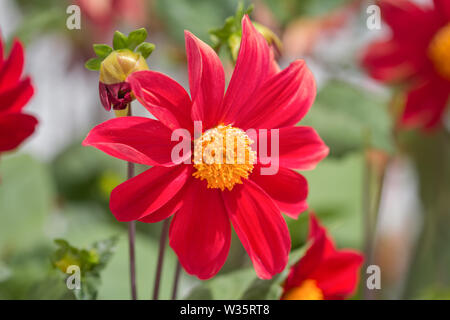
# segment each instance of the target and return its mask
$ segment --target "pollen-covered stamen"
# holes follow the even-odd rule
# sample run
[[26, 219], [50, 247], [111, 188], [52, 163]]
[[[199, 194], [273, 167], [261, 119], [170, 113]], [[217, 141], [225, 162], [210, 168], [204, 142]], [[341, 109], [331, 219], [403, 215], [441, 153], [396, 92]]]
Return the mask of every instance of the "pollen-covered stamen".
[[301, 285], [297, 287], [291, 289], [284, 295], [283, 299], [286, 300], [323, 300], [324, 296], [322, 291], [317, 285], [315, 280], [308, 279], [303, 281]]
[[253, 142], [246, 134], [245, 132], [240, 129], [229, 126], [220, 125], [203, 133], [202, 136], [194, 141], [194, 167], [197, 171], [193, 173], [193, 176], [202, 180], [206, 180], [208, 184], [208, 188], [218, 188], [222, 190], [231, 190], [235, 184], [242, 184], [242, 178], [247, 179], [253, 169], [253, 165], [256, 159], [256, 152], [252, 150], [250, 146]]
[[438, 31], [432, 40], [429, 46], [428, 52], [429, 56], [433, 63], [438, 73], [446, 79], [450, 80], [450, 23]]

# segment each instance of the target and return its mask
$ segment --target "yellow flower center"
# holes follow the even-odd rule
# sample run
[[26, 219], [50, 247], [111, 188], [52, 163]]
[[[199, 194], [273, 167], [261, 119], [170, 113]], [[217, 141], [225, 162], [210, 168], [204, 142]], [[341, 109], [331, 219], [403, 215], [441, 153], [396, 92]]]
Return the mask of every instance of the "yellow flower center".
[[431, 42], [428, 50], [428, 54], [434, 65], [438, 73], [446, 79], [450, 80], [450, 23], [444, 27], [439, 30], [434, 37]]
[[318, 287], [315, 280], [308, 279], [303, 281], [301, 285], [290, 290], [284, 295], [283, 299], [286, 300], [323, 300], [324, 298], [322, 290]]
[[193, 173], [193, 176], [201, 180], [206, 180], [208, 184], [208, 188], [218, 188], [223, 191], [226, 188], [231, 191], [235, 184], [242, 184], [242, 178], [247, 179], [253, 169], [253, 165], [256, 159], [256, 152], [252, 150], [250, 146], [253, 142], [242, 129], [232, 127], [229, 125], [220, 125], [203, 133], [199, 138], [194, 141], [194, 167], [197, 171]]

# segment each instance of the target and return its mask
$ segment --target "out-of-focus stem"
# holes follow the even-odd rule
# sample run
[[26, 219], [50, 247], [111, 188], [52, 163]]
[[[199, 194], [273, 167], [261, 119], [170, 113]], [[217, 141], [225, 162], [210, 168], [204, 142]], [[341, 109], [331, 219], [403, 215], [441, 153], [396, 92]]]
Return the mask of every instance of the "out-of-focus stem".
[[131, 296], [133, 300], [137, 300], [136, 274], [135, 253], [135, 221], [132, 221], [128, 223], [129, 248], [130, 266], [130, 274], [131, 292]]
[[177, 261], [176, 266], [174, 278], [173, 288], [172, 293], [172, 300], [176, 300], [177, 296], [178, 287], [179, 283], [179, 280], [181, 272], [181, 265], [179, 261]]
[[159, 295], [159, 291], [163, 266], [165, 249], [168, 236], [169, 226], [170, 222], [170, 218], [166, 218], [168, 219], [164, 220], [160, 238], [159, 247], [159, 253], [156, 272], [155, 279], [153, 295], [153, 300], [158, 300]]
[[[136, 274], [136, 269], [135, 246], [135, 221], [128, 222], [128, 228], [129, 250], [129, 262], [130, 276], [131, 292], [131, 296], [133, 300], [137, 300]], [[128, 162], [127, 167], [127, 178], [128, 180], [134, 177], [135, 170], [135, 166], [133, 162]], [[131, 106], [129, 104], [127, 116], [132, 116]]]

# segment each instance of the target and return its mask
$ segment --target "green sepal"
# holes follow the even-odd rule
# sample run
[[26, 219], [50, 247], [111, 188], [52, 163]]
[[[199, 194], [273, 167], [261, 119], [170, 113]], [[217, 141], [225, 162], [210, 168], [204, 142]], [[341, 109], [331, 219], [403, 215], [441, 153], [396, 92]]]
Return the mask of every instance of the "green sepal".
[[119, 31], [115, 31], [113, 39], [113, 46], [114, 50], [126, 49], [128, 46], [128, 37]]
[[92, 71], [96, 71], [100, 70], [100, 67], [103, 60], [102, 58], [96, 57], [98, 58], [93, 58], [88, 60], [85, 64], [85, 68]]
[[89, 70], [95, 71], [99, 71], [102, 62], [114, 51], [126, 49], [127, 50], [135, 51], [140, 54], [145, 58], [146, 60], [155, 49], [155, 45], [151, 43], [144, 42], [147, 37], [147, 32], [145, 28], [141, 28], [133, 31], [127, 36], [119, 31], [115, 31], [113, 39], [113, 48], [105, 44], [94, 44], [93, 49], [97, 57], [89, 60], [85, 63], [85, 67]]
[[94, 51], [99, 58], [104, 59], [114, 50], [109, 46], [105, 44], [94, 44], [93, 47]]
[[127, 47], [132, 51], [136, 49], [136, 47], [143, 43], [147, 37], [147, 32], [145, 28], [141, 28], [131, 32], [128, 36], [127, 43]]
[[140, 53], [144, 58], [145, 59], [147, 59], [155, 49], [155, 45], [152, 43], [145, 42], [143, 43], [142, 43], [137, 47], [136, 52]]

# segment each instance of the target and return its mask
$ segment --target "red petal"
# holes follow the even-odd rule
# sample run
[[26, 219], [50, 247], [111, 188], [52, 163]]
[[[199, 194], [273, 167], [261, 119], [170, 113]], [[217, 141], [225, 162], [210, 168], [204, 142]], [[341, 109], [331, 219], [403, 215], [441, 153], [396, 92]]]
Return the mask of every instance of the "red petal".
[[[169, 201], [163, 206], [151, 214], [138, 220], [145, 223], [154, 223], [162, 221], [176, 213], [177, 213], [183, 204], [183, 201], [186, 189], [186, 185]], [[189, 182], [185, 183], [188, 184]]]
[[161, 73], [152, 71], [141, 71], [132, 73], [126, 80], [131, 84], [132, 90], [139, 102], [145, 107], [158, 119], [169, 128], [173, 130], [179, 128], [183, 128], [191, 130], [192, 126], [192, 122], [190, 117], [191, 109], [191, 101], [187, 93], [182, 86], [172, 79]]
[[323, 292], [326, 299], [344, 299], [351, 295], [355, 289], [357, 285], [359, 277], [359, 270], [363, 262], [363, 256], [355, 251], [345, 250], [334, 251], [334, 253], [321, 261], [321, 263], [311, 276], [311, 278], [317, 281], [317, 285]]
[[[274, 143], [279, 142], [279, 167], [293, 168], [303, 170], [311, 170], [324, 158], [328, 155], [329, 149], [324, 143], [314, 129], [309, 127], [284, 127], [286, 128], [277, 129], [279, 136], [278, 142], [273, 136]], [[271, 130], [267, 130], [267, 138], [266, 140], [259, 129], [258, 132], [258, 150], [259, 161], [263, 164], [267, 164], [271, 161], [273, 161], [271, 151], [274, 147], [272, 144], [272, 135], [277, 131]], [[261, 143], [265, 144], [270, 155], [266, 156], [261, 151]]]
[[256, 165], [250, 178], [253, 181], [265, 191], [285, 214], [294, 219], [298, 218], [299, 214], [306, 210], [308, 207], [306, 200], [308, 193], [308, 185], [306, 179], [298, 173], [289, 169], [283, 168], [279, 168], [278, 174], [272, 175], [261, 175], [260, 171], [260, 167]]
[[108, 88], [107, 90], [107, 85], [99, 81], [99, 95], [102, 106], [104, 107], [106, 111], [110, 111], [111, 109], [111, 103], [109, 99]]
[[7, 114], [0, 115], [0, 152], [8, 151], [16, 148], [27, 138], [33, 133], [38, 122], [33, 116], [25, 114], [19, 113], [9, 113]]
[[414, 42], [419, 46], [426, 46], [436, 30], [440, 28], [441, 23], [434, 12], [419, 6], [412, 1], [406, 0], [383, 0], [379, 2], [382, 18], [388, 23], [392, 30], [394, 38], [399, 39], [406, 40], [410, 42]]
[[207, 189], [205, 182], [197, 179], [193, 179], [186, 192], [183, 205], [174, 217], [170, 227], [170, 245], [176, 253], [182, 266], [188, 273], [196, 276], [201, 279], [208, 279], [214, 276], [221, 268], [225, 262], [229, 252], [231, 236], [231, 228], [220, 193], [219, 189]]
[[[171, 141], [171, 130], [165, 126], [159, 121], [141, 117], [121, 117], [109, 120], [99, 125], [92, 129], [83, 143], [84, 146], [92, 146], [112, 156], [123, 160], [146, 165], [153, 165], [170, 166], [174, 165], [171, 158], [171, 153], [174, 147], [179, 142]], [[190, 157], [190, 152], [181, 161]]]
[[287, 68], [267, 80], [261, 88], [254, 94], [254, 98], [245, 106], [236, 122], [236, 126], [246, 129], [249, 128], [277, 128], [294, 125], [300, 121], [310, 108], [316, 96], [316, 87], [314, 77], [303, 60], [297, 60]]
[[272, 77], [273, 76], [281, 71], [280, 67], [277, 62], [275, 56], [275, 51], [274, 53], [275, 48], [273, 46], [271, 47], [270, 48], [270, 58], [271, 62], [269, 66], [269, 70], [267, 75], [268, 77]]
[[242, 38], [239, 52], [235, 68], [224, 99], [223, 106], [223, 122], [227, 124], [232, 124], [239, 118], [242, 111], [244, 110], [248, 100], [253, 98], [254, 93], [259, 89], [264, 82], [270, 69], [271, 57], [269, 48], [267, 42], [263, 36], [255, 29], [247, 15], [245, 15], [242, 21]]
[[348, 297], [356, 287], [358, 281], [359, 269], [363, 261], [363, 256], [356, 251], [348, 250], [336, 250], [332, 239], [328, 236], [325, 228], [321, 226], [314, 214], [310, 214], [310, 229], [308, 238], [312, 243], [306, 253], [292, 268], [285, 283], [284, 293], [292, 288], [300, 285], [304, 280], [309, 279], [316, 280], [319, 287], [323, 292], [326, 299], [342, 299]]
[[447, 0], [434, 0], [434, 4], [437, 12], [441, 13], [443, 15], [444, 19], [444, 21], [449, 22], [450, 20], [450, 2]]
[[334, 253], [336, 251], [333, 239], [327, 234], [327, 230], [320, 224], [318, 219], [317, 218], [314, 213], [310, 213], [309, 230], [308, 240], [315, 241], [323, 236], [324, 236], [324, 248], [323, 246], [324, 251], [323, 253], [324, 257]]
[[188, 62], [189, 80], [192, 102], [192, 121], [202, 121], [203, 129], [207, 129], [217, 125], [221, 114], [221, 106], [224, 94], [225, 84], [225, 77], [223, 68], [219, 58], [213, 49], [189, 32], [185, 30], [185, 37], [187, 58]]
[[324, 258], [328, 242], [326, 236], [325, 229], [319, 225], [313, 213], [310, 213], [309, 234], [308, 239], [310, 242], [310, 246], [305, 254], [291, 269], [284, 285], [284, 293], [295, 287], [300, 286], [303, 281], [311, 278], [311, 276], [316, 269], [320, 266]]
[[427, 62], [427, 57], [424, 50], [418, 50], [410, 45], [393, 40], [387, 41], [377, 41], [368, 46], [363, 57], [362, 62], [363, 66], [368, 70], [371, 76], [375, 79], [388, 82], [393, 81], [403, 80], [417, 73]]
[[32, 84], [31, 86], [31, 81], [29, 77], [21, 81], [14, 87], [0, 93], [0, 99], [1, 103], [0, 108], [0, 112], [20, 112], [33, 95], [34, 91]]
[[121, 184], [112, 191], [110, 201], [110, 209], [118, 221], [128, 221], [139, 220], [146, 216], [151, 215], [170, 201], [182, 188], [190, 177], [191, 171], [191, 166], [182, 165], [170, 168], [160, 167], [153, 167], [133, 178]]
[[15, 40], [12, 47], [9, 57], [4, 63], [0, 70], [0, 91], [6, 90], [16, 85], [16, 82], [18, 82], [23, 70], [24, 58], [24, 50], [22, 45], [19, 41]]
[[286, 266], [291, 245], [290, 236], [286, 223], [277, 207], [266, 193], [252, 181], [248, 180], [242, 185], [235, 185], [232, 191], [226, 191], [222, 193], [227, 209], [228, 214], [236, 232], [244, 247], [252, 260], [255, 270], [258, 276], [263, 279], [270, 279], [276, 274], [284, 270]]
[[448, 102], [450, 90], [450, 85], [444, 81], [435, 80], [431, 80], [422, 83], [408, 93], [406, 104], [401, 120], [401, 124], [407, 127], [419, 127], [431, 129], [440, 124], [445, 109]]

